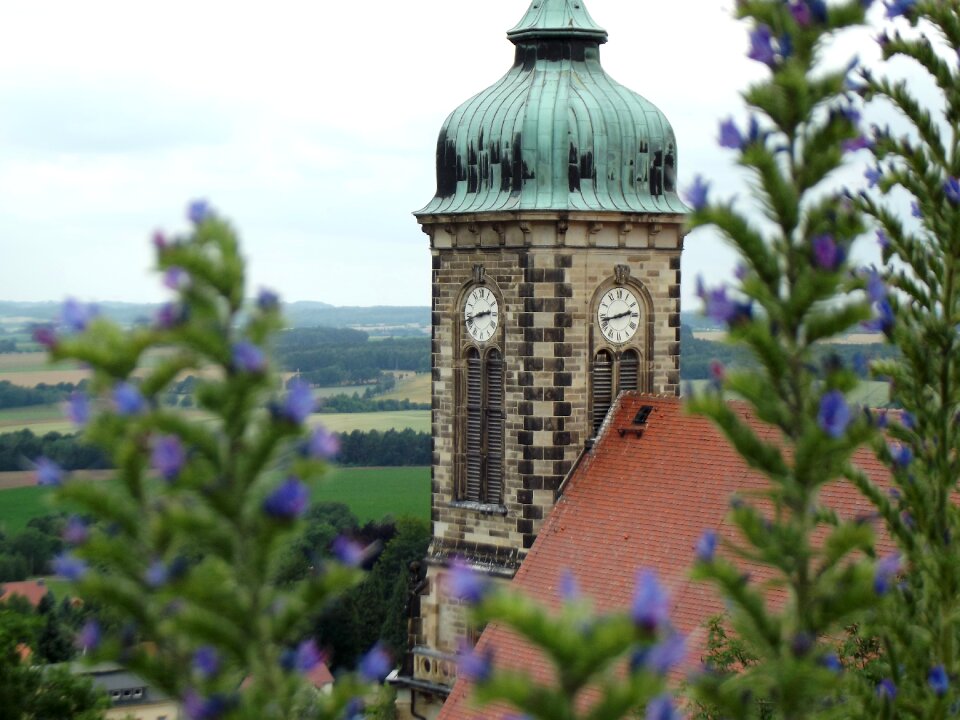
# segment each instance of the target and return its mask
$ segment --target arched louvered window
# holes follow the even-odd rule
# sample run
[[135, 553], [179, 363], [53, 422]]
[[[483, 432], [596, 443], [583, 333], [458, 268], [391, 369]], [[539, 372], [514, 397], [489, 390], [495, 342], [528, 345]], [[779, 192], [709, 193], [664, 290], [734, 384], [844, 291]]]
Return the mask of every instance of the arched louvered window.
[[464, 425], [464, 462], [461, 500], [491, 504], [502, 504], [504, 480], [505, 415], [504, 402], [504, 360], [499, 350], [490, 350], [483, 359], [477, 348], [470, 348], [466, 355], [466, 411]]
[[595, 355], [592, 376], [592, 410], [594, 435], [598, 431], [604, 420], [613, 400], [613, 363], [611, 354], [606, 351], [600, 351]]
[[467, 352], [466, 375], [466, 390], [465, 453], [465, 480], [463, 490], [463, 499], [480, 502], [482, 497], [483, 459], [483, 433], [484, 417], [483, 369], [479, 350], [472, 348]]
[[621, 355], [619, 369], [619, 392], [630, 391], [635, 391], [639, 389], [639, 354], [634, 350], [627, 350]]
[[504, 363], [501, 353], [494, 349], [488, 353], [486, 361], [486, 434], [485, 503], [498, 504], [502, 503], [503, 487], [503, 469], [505, 424], [504, 409]]

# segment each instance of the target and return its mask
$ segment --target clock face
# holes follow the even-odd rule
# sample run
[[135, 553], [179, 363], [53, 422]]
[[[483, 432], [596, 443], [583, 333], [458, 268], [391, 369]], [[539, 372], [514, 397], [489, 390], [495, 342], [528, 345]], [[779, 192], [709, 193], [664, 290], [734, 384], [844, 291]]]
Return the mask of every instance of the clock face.
[[607, 291], [601, 299], [598, 309], [597, 317], [601, 332], [606, 339], [613, 343], [623, 343], [629, 341], [637, 331], [640, 319], [640, 309], [638, 301], [632, 292], [626, 288], [618, 287]]
[[480, 286], [473, 289], [466, 298], [464, 309], [464, 317], [467, 330], [471, 337], [478, 342], [486, 342], [492, 338], [499, 324], [499, 309], [496, 297], [488, 288]]

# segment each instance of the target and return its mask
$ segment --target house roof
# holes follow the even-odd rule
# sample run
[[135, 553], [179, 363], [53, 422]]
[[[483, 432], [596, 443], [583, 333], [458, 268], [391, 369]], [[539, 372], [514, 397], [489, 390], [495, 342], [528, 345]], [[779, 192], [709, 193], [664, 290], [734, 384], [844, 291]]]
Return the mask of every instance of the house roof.
[[318, 690], [326, 686], [334, 683], [334, 677], [325, 662], [321, 662], [311, 670], [305, 674], [305, 678]]
[[[585, 455], [512, 582], [514, 587], [552, 608], [558, 606], [561, 575], [571, 569], [583, 594], [590, 596], [598, 612], [628, 607], [632, 599], [637, 568], [652, 568], [672, 595], [671, 622], [688, 637], [687, 667], [697, 666], [706, 643], [705, 620], [722, 612], [723, 604], [710, 586], [689, 579], [696, 543], [706, 528], [730, 540], [736, 535], [728, 519], [730, 500], [735, 491], [764, 487], [766, 480], [748, 467], [708, 418], [686, 414], [680, 399], [625, 393], [611, 410], [593, 450]], [[550, 677], [549, 667], [537, 652], [503, 627], [492, 625], [482, 635], [477, 650], [494, 649], [495, 664], [503, 668], [523, 668], [541, 681]], [[835, 483], [823, 488], [823, 502], [847, 518], [872, 515], [873, 509], [849, 483]], [[468, 701], [469, 683], [458, 680], [441, 712], [440, 720], [476, 720], [500, 715], [474, 711]], [[887, 484], [887, 471], [866, 449], [855, 456], [855, 463], [880, 484]], [[746, 405], [732, 404], [756, 430], [770, 438], [771, 430], [749, 417]], [[632, 423], [642, 406], [652, 408], [645, 426]], [[639, 434], [619, 430], [643, 428]]]
[[6, 602], [14, 596], [20, 596], [27, 600], [34, 608], [38, 605], [42, 599], [50, 590], [43, 580], [27, 580], [29, 581], [8, 582], [0, 585], [0, 602]]

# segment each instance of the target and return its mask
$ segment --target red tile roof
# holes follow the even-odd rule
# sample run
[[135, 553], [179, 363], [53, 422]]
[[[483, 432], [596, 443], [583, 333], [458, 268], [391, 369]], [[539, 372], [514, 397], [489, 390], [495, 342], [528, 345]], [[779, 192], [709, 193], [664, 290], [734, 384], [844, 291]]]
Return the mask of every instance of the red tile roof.
[[334, 678], [326, 663], [321, 662], [305, 674], [305, 678], [318, 690], [323, 688], [328, 685], [334, 683]]
[[6, 602], [14, 596], [20, 596], [29, 601], [32, 606], [36, 607], [42, 599], [49, 591], [49, 587], [41, 580], [28, 580], [30, 581], [8, 582], [0, 584], [0, 602]]
[[[689, 580], [695, 544], [705, 529], [715, 529], [721, 537], [733, 538], [736, 530], [727, 521], [730, 500], [735, 491], [763, 487], [766, 481], [747, 466], [708, 419], [686, 414], [679, 399], [623, 394], [609, 415], [598, 442], [576, 470], [513, 581], [514, 587], [550, 606], [557, 606], [560, 577], [568, 569], [573, 571], [583, 592], [591, 597], [598, 612], [630, 606], [637, 568], [652, 568], [670, 591], [673, 603], [671, 617], [676, 629], [689, 636], [687, 664], [697, 666], [706, 642], [705, 621], [724, 608], [711, 586]], [[543, 658], [516, 636], [495, 624], [483, 633], [477, 649], [493, 648], [498, 666], [524, 668], [540, 680], [551, 674]], [[845, 517], [872, 514], [872, 508], [849, 483], [836, 483], [824, 488], [822, 501]], [[458, 680], [440, 714], [439, 720], [469, 720], [502, 716], [502, 712], [488, 708], [482, 713], [469, 708], [467, 683]], [[877, 482], [886, 484], [887, 472], [869, 451], [859, 452], [854, 461]], [[618, 432], [621, 428], [638, 428], [631, 422], [644, 404], [653, 407], [641, 436]], [[756, 430], [770, 436], [769, 430], [749, 417], [745, 405], [734, 404]]]

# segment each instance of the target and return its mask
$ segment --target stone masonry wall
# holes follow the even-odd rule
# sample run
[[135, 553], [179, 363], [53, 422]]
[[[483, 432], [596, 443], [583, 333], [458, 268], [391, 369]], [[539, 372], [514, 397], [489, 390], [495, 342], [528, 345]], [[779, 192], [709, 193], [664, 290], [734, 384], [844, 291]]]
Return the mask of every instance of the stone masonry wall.
[[[650, 308], [638, 334], [624, 347], [636, 347], [647, 362], [649, 381], [640, 388], [658, 395], [679, 393], [679, 314], [681, 233], [679, 223], [596, 220], [573, 221], [553, 216], [520, 221], [424, 223], [431, 238], [433, 261], [433, 466], [432, 483], [433, 557], [459, 554], [503, 567], [517, 563], [534, 541], [542, 520], [555, 503], [557, 490], [593, 431], [590, 415], [590, 362], [598, 348], [609, 347], [595, 325], [595, 298], [599, 287], [613, 283], [616, 265], [630, 266], [630, 284], [647, 296]], [[464, 334], [461, 298], [474, 281], [474, 266], [485, 268], [484, 282], [501, 296], [500, 329], [492, 341], [504, 354], [506, 419], [504, 497], [501, 507], [457, 503], [458, 434], [463, 415], [458, 369], [468, 340]]]

